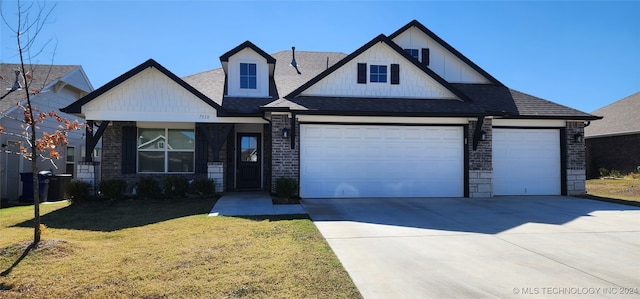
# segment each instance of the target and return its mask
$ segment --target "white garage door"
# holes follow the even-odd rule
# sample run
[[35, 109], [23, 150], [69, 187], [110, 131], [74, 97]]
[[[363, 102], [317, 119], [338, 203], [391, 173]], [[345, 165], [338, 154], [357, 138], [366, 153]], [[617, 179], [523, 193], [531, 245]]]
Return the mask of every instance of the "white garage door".
[[463, 127], [417, 126], [330, 125], [301, 124], [300, 173], [300, 195], [304, 198], [333, 197], [409, 197], [436, 196], [459, 197], [463, 196], [464, 169], [463, 134]]
[[494, 195], [557, 195], [561, 193], [560, 140], [558, 129], [511, 129], [493, 128], [493, 175]]

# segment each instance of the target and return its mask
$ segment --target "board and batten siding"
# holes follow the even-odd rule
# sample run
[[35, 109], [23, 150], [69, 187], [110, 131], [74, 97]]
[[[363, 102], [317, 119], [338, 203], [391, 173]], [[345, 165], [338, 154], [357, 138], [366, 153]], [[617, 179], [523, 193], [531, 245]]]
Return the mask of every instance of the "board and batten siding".
[[[229, 57], [227, 79], [228, 86], [227, 95], [233, 97], [269, 97], [269, 67], [266, 59], [248, 47]], [[256, 64], [256, 89], [240, 89], [240, 63], [251, 63]]]
[[[378, 43], [304, 91], [301, 95], [306, 96], [356, 97], [393, 98], [410, 98], [423, 99], [427, 98], [448, 99], [456, 99], [456, 96], [391, 48], [383, 43]], [[392, 74], [388, 73], [387, 83], [369, 83], [369, 65], [387, 65], [390, 73], [391, 64], [399, 64], [399, 84], [390, 84]], [[358, 63], [367, 63], [367, 84], [358, 84]]]
[[[429, 68], [450, 83], [470, 83], [481, 84], [490, 83], [487, 79], [447, 50], [434, 40], [415, 27], [413, 27], [394, 38], [393, 41], [404, 49], [417, 49], [428, 48], [430, 56], [429, 59]], [[423, 61], [423, 57], [420, 57], [420, 61]], [[419, 50], [420, 56], [423, 54]]]
[[146, 121], [173, 122], [213, 122], [217, 117], [217, 110], [187, 90], [155, 68], [148, 68], [97, 98], [82, 107], [83, 112], [89, 120], [131, 121], [129, 120]]

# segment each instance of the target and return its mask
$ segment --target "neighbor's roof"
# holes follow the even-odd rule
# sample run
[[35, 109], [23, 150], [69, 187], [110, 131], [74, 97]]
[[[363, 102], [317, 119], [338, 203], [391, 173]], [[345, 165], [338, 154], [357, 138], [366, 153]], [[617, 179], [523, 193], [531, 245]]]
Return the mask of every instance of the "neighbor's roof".
[[[15, 71], [21, 69], [19, 64], [12, 64], [0, 63], [0, 97], [4, 97], [0, 101], [0, 112], [4, 112], [11, 108], [16, 106], [16, 103], [26, 98], [24, 87], [26, 86], [21, 73], [18, 79], [22, 89], [11, 91], [16, 79]], [[27, 73], [31, 75], [32, 79], [29, 88], [31, 90], [42, 89], [51, 83], [62, 78], [74, 70], [81, 67], [78, 65], [50, 65], [30, 64], [24, 66], [28, 69]]]
[[585, 137], [593, 137], [613, 135], [617, 135], [636, 134], [640, 133], [640, 92], [636, 93], [594, 111], [592, 114], [605, 117], [603, 119], [592, 123], [585, 128]]

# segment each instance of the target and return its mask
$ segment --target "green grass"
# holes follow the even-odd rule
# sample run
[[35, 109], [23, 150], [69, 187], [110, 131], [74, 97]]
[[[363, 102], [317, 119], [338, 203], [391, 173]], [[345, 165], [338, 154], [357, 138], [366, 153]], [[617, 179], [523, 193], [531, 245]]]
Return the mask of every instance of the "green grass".
[[32, 237], [33, 206], [28, 206], [0, 209], [0, 271], [6, 272], [0, 278], [0, 298], [263, 298], [357, 298], [361, 297], [348, 275], [310, 219], [210, 217], [205, 216], [215, 201], [201, 200], [96, 202], [77, 205], [62, 203], [41, 205], [42, 221], [47, 227], [43, 233], [41, 245], [36, 249], [30, 251], [20, 260]]
[[640, 179], [631, 179], [625, 178], [623, 179], [597, 179], [587, 180], [586, 185], [587, 194], [598, 197], [616, 199], [628, 201], [640, 202]]

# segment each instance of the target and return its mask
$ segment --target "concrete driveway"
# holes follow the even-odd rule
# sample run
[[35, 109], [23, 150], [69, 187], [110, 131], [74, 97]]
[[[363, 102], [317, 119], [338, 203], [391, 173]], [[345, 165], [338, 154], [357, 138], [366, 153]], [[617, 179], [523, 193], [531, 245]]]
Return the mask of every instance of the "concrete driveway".
[[497, 197], [489, 199], [461, 198], [422, 198], [400, 199], [396, 198], [338, 199], [304, 199], [303, 205], [365, 298], [535, 298], [539, 297], [614, 298], [640, 298], [640, 208], [576, 198], [555, 196], [537, 196], [533, 197]]

